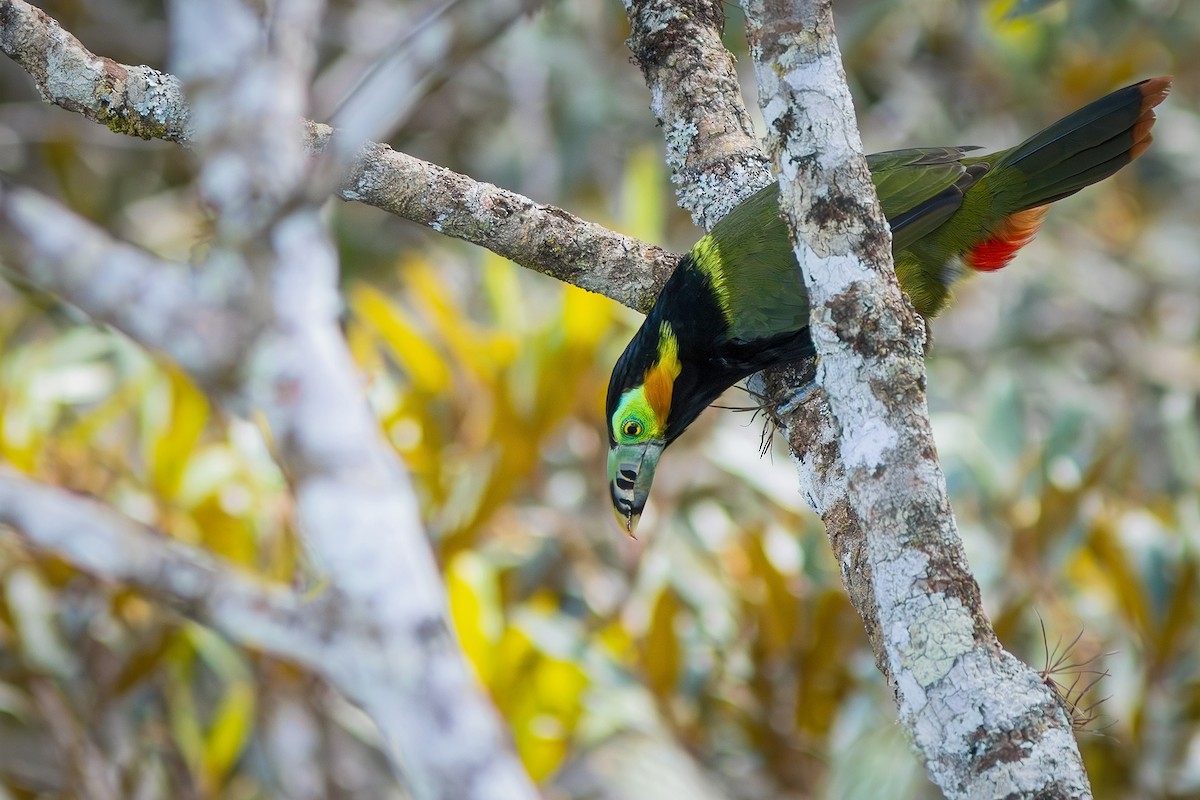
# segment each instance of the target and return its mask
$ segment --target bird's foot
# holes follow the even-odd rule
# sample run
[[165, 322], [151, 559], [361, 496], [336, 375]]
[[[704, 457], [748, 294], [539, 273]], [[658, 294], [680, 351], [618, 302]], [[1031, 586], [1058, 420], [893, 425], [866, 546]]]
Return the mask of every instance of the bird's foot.
[[811, 397], [817, 389], [816, 381], [808, 381], [802, 385], [791, 389], [786, 397], [774, 406], [772, 414], [778, 419], [790, 414]]

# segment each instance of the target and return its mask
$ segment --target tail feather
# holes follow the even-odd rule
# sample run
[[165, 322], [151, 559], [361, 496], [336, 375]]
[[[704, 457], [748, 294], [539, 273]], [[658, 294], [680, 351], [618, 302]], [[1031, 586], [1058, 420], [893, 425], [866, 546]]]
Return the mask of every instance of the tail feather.
[[1016, 201], [1014, 210], [1023, 210], [1046, 204], [1070, 195], [1091, 184], [1108, 177], [1142, 154], [1152, 141], [1151, 129], [1155, 119], [1154, 109], [1169, 93], [1172, 77], [1165, 76], [1145, 80], [1112, 93], [1065, 117], [1004, 154], [992, 167], [993, 174], [1004, 168], [1013, 168], [1026, 178], [1020, 198]]
[[1043, 205], [1071, 195], [1083, 188], [1107, 178], [1132, 161], [1133, 147], [1125, 131], [1105, 142], [1074, 154], [1036, 174], [1027, 174], [1029, 185], [1036, 192], [1027, 191], [1024, 199], [1032, 201], [1030, 205], [1022, 204], [1022, 208]]
[[1130, 151], [1130, 161], [1136, 159], [1149, 147], [1153, 140], [1152, 130], [1156, 117], [1153, 108], [1163, 101], [1169, 92], [1170, 84], [1170, 77], [1157, 79], [1165, 81], [1161, 90], [1153, 96], [1153, 101], [1149, 106], [1143, 105], [1144, 109], [1132, 129], [1134, 144]]

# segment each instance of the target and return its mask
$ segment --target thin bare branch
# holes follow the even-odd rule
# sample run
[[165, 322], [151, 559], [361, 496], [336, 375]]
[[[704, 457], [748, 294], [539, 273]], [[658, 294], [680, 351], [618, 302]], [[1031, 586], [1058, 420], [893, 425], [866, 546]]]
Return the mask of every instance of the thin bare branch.
[[[427, 226], [446, 235], [480, 245], [527, 268], [604, 295], [640, 311], [647, 310], [679, 258], [674, 253], [583, 220], [573, 214], [398, 152], [383, 144], [369, 143], [362, 148], [338, 194], [344, 199], [364, 203]], [[191, 144], [194, 140], [190, 108], [176, 76], [144, 67], [127, 66], [93, 54], [49, 16], [23, 0], [0, 0], [0, 48], [30, 74], [45, 100], [107, 125], [116, 132]], [[325, 125], [306, 121], [303, 125], [305, 143], [314, 153], [328, 147], [333, 130]], [[51, 68], [51, 64], [69, 67], [66, 72]]]
[[7, 267], [20, 272], [28, 280], [78, 307], [94, 319], [114, 326], [150, 348], [167, 353], [205, 385], [216, 386], [229, 382], [255, 326], [255, 313], [240, 301], [250, 287], [249, 274], [237, 269], [198, 271], [159, 259], [140, 249], [122, 242], [48, 198], [29, 190], [0, 185], [0, 252]]

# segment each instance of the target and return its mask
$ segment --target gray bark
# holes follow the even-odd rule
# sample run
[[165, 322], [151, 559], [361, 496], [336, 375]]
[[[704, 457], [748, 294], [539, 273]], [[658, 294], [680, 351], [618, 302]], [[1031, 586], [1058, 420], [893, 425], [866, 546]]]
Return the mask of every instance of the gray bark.
[[898, 287], [891, 261], [890, 236], [865, 163], [833, 24], [830, 0], [745, 1], [748, 32], [771, 150], [780, 173], [781, 205], [810, 296], [813, 337], [820, 361], [815, 375], [829, 408], [818, 395], [788, 428], [788, 437], [808, 499], [824, 518], [853, 601], [867, 625], [878, 662], [895, 691], [900, 719], [934, 780], [949, 798], [1076, 798], [1092, 796], [1069, 720], [1058, 697], [1035, 672], [1002, 649], [987, 620], [955, 526], [926, 408], [922, 323]]
[[770, 166], [755, 136], [736, 75], [733, 57], [723, 45], [724, 11], [722, 0], [625, 0], [632, 31], [628, 44], [652, 94], [650, 107], [664, 131], [668, 163], [683, 208], [691, 212], [695, 223], [707, 229], [748, 195], [771, 180]]

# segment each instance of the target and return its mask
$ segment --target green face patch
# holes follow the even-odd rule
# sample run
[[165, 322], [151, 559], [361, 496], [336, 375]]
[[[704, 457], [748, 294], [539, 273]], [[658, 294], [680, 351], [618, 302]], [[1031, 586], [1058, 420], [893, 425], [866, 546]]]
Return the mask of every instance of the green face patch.
[[637, 444], [653, 439], [664, 438], [665, 421], [660, 423], [646, 396], [644, 385], [628, 390], [622, 397], [611, 421], [613, 437], [618, 444]]
[[621, 444], [635, 444], [654, 439], [664, 439], [672, 401], [674, 382], [683, 368], [678, 358], [678, 342], [670, 324], [664, 321], [660, 326], [656, 361], [644, 372], [642, 384], [629, 390], [621, 397], [611, 422], [614, 440]]

